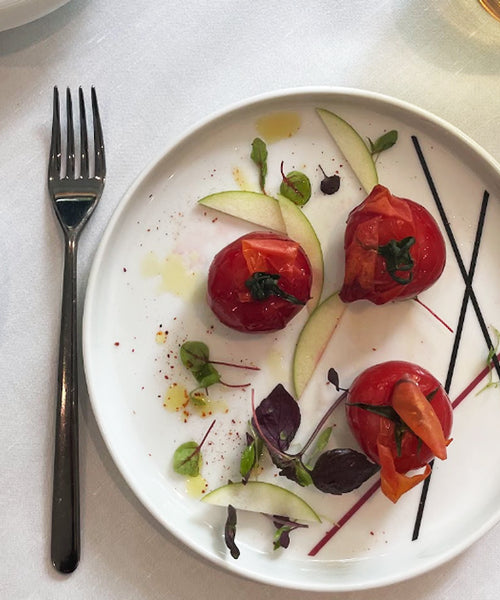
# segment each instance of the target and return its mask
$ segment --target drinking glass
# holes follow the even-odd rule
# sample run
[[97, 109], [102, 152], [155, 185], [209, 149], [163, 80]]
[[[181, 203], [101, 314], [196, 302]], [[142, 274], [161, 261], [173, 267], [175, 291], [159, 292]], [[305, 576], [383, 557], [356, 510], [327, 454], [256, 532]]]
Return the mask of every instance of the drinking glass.
[[487, 12], [499, 21], [500, 21], [500, 0], [479, 0], [480, 4], [485, 8]]

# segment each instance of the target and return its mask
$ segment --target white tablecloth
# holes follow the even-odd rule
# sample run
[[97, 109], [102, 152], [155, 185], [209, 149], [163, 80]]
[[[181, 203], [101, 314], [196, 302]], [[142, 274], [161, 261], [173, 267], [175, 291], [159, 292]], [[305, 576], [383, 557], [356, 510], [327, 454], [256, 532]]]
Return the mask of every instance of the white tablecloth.
[[[481, 9], [476, 0], [319, 0], [279, 2], [271, 0], [137, 0], [75, 0], [35, 22], [0, 33], [0, 183], [1, 193], [0, 248], [1, 252], [0, 291], [1, 404], [0, 413], [0, 597], [10, 599], [136, 599], [260, 598], [298, 600], [322, 595], [269, 587], [221, 571], [193, 554], [156, 523], [128, 488], [111, 459], [101, 438], [82, 384], [81, 407], [82, 560], [76, 572], [68, 576], [57, 574], [50, 565], [49, 546], [54, 406], [59, 331], [62, 241], [46, 191], [46, 164], [50, 131], [52, 86], [96, 86], [104, 124], [109, 174], [101, 204], [81, 240], [79, 260], [80, 313], [85, 285], [94, 252], [112, 212], [134, 179], [169, 143], [197, 121], [235, 101], [276, 89], [319, 85], [345, 86], [380, 92], [417, 104], [457, 126], [500, 161], [500, 25]], [[396, 600], [433, 599], [445, 600], [496, 599], [500, 594], [500, 527], [496, 527], [456, 559], [417, 579], [378, 590], [344, 594], [344, 598]]]

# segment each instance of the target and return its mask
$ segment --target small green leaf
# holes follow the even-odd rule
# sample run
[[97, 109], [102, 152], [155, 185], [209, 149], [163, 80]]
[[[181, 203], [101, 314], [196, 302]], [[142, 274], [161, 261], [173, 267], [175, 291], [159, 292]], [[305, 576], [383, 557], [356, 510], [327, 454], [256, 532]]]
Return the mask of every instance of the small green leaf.
[[195, 477], [199, 475], [202, 461], [201, 449], [216, 422], [214, 419], [205, 434], [199, 445], [193, 441], [186, 442], [182, 444], [175, 450], [173, 458], [173, 467], [176, 472], [182, 475], [192, 476]]
[[240, 462], [240, 473], [243, 479], [247, 479], [256, 462], [256, 453], [255, 440], [243, 450]]
[[403, 422], [396, 424], [394, 431], [394, 436], [396, 447], [397, 452], [397, 456], [400, 457], [402, 452], [402, 443], [404, 435], [409, 429]]
[[397, 423], [401, 423], [401, 419], [392, 406], [388, 405], [376, 405], [361, 403], [346, 403], [346, 406], [351, 406], [358, 407], [378, 415], [386, 418]]
[[296, 204], [301, 206], [307, 203], [311, 196], [311, 184], [309, 178], [304, 173], [297, 171], [292, 171], [285, 175], [282, 170], [282, 177], [283, 179], [280, 188], [280, 194], [284, 196]]
[[368, 139], [370, 148], [370, 152], [372, 155], [380, 153], [390, 148], [397, 142], [398, 136], [398, 132], [395, 130], [391, 130], [381, 136], [373, 142], [369, 137]]
[[295, 471], [297, 483], [302, 486], [306, 487], [312, 484], [313, 482], [310, 472], [302, 463], [300, 460], [295, 460]]
[[191, 441], [183, 444], [175, 450], [173, 460], [173, 467], [175, 472], [179, 474], [194, 477], [199, 475], [202, 458], [197, 442]]
[[188, 341], [181, 346], [180, 353], [180, 357], [183, 364], [192, 374], [197, 381], [198, 385], [189, 395], [191, 401], [196, 405], [201, 406], [206, 403], [203, 396], [196, 393], [199, 389], [208, 387], [220, 382], [220, 375], [216, 368], [209, 361], [209, 351], [208, 347], [205, 343], [197, 341]]
[[219, 382], [220, 380], [220, 375], [216, 368], [210, 363], [205, 363], [204, 365], [195, 371], [193, 370], [192, 372], [198, 383], [200, 388], [206, 388]]
[[493, 369], [494, 365], [493, 360], [494, 357], [498, 352], [500, 344], [500, 332], [494, 326], [492, 328], [496, 337], [496, 342], [494, 347], [493, 344], [490, 348], [487, 356], [486, 365], [489, 368], [488, 381], [477, 393], [477, 395], [490, 388], [498, 388], [500, 385], [500, 381], [493, 381]]
[[200, 407], [205, 406], [206, 406], [208, 400], [206, 395], [200, 391], [201, 387], [197, 387], [189, 393], [189, 398], [193, 405]]
[[[276, 530], [273, 539], [273, 550], [276, 550], [280, 548], [287, 548], [289, 541], [289, 534], [293, 529], [288, 525], [284, 525]], [[287, 540], [284, 545], [283, 540]]]
[[330, 438], [332, 432], [332, 428], [331, 426], [324, 429], [318, 437], [314, 449], [314, 454], [320, 453], [326, 446]]
[[326, 428], [321, 432], [317, 438], [314, 446], [308, 459], [308, 467], [312, 467], [311, 463], [315, 462], [314, 461], [315, 457], [319, 456], [326, 446], [330, 438], [332, 431], [332, 426]]
[[197, 341], [189, 341], [182, 344], [180, 351], [180, 357], [183, 364], [186, 368], [192, 371], [196, 371], [203, 367], [209, 361], [209, 351], [208, 347], [205, 343]]
[[260, 187], [263, 193], [265, 193], [265, 184], [267, 173], [267, 160], [268, 154], [266, 145], [264, 141], [259, 138], [255, 138], [252, 143], [252, 150], [250, 156], [254, 163], [258, 166], [259, 170], [259, 181]]

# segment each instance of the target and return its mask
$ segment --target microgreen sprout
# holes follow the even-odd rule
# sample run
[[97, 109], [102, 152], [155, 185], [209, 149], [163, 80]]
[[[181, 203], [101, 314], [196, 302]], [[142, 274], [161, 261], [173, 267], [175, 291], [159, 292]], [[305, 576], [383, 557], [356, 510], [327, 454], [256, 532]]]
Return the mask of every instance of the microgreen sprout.
[[203, 395], [199, 391], [218, 383], [227, 387], [247, 387], [251, 383], [235, 384], [231, 384], [222, 380], [220, 374], [214, 365], [231, 367], [249, 370], [260, 370], [259, 367], [249, 365], [235, 364], [223, 361], [214, 361], [209, 359], [209, 348], [204, 342], [196, 341], [187, 341], [180, 347], [180, 357], [183, 364], [192, 374], [199, 385], [189, 393], [190, 400], [196, 405], [205, 405], [205, 400]]
[[374, 142], [368, 137], [369, 147], [370, 153], [375, 156], [375, 161], [381, 152], [385, 151], [394, 146], [397, 141], [398, 137], [398, 132], [395, 130], [391, 130], [377, 138]]
[[282, 182], [280, 188], [280, 194], [284, 196], [296, 204], [301, 206], [307, 203], [311, 196], [311, 184], [309, 178], [303, 173], [299, 171], [292, 171], [285, 175], [284, 170], [284, 161], [282, 161], [280, 167], [282, 178]]
[[262, 192], [265, 193], [265, 185], [267, 173], [267, 160], [268, 154], [266, 145], [264, 141], [260, 138], [255, 138], [252, 143], [252, 150], [250, 156], [252, 160], [257, 166], [259, 170], [259, 181], [260, 187]]
[[186, 442], [182, 444], [175, 450], [173, 458], [173, 467], [175, 472], [179, 474], [191, 477], [195, 477], [199, 475], [201, 463], [202, 463], [201, 449], [207, 438], [215, 423], [214, 419], [199, 444], [193, 441]]
[[303, 524], [292, 520], [285, 516], [274, 515], [269, 518], [271, 518], [276, 529], [273, 540], [273, 549], [276, 550], [279, 548], [288, 548], [290, 541], [290, 532], [298, 528], [307, 528], [308, 524]]
[[488, 378], [488, 383], [479, 390], [478, 394], [490, 388], [498, 388], [500, 384], [500, 381], [493, 381], [493, 365], [494, 367], [493, 359], [497, 354], [499, 349], [500, 343], [500, 331], [493, 327], [492, 327], [494, 334], [496, 338], [496, 343], [490, 347], [487, 357], [486, 364], [489, 369]]

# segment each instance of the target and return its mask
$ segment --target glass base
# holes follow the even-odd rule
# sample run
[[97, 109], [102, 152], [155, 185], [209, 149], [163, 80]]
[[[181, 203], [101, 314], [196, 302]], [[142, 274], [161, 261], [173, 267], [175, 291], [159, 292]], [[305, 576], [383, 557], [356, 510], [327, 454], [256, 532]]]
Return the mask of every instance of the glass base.
[[500, 21], [500, 0], [479, 0], [479, 2], [488, 13], [499, 21]]

